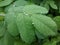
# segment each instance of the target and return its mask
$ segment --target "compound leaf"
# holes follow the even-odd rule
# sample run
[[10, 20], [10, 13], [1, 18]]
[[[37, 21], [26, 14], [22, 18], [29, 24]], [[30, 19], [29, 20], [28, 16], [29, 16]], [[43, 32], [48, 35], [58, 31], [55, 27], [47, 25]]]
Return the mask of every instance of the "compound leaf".
[[20, 35], [23, 41], [25, 41], [27, 43], [32, 43], [33, 42], [35, 38], [34, 29], [32, 25], [30, 17], [27, 15], [22, 14], [24, 13], [20, 13], [19, 15], [18, 13], [17, 20], [17, 24], [19, 29]]
[[57, 30], [57, 26], [55, 22], [49, 17], [42, 15], [32, 15], [32, 20], [36, 29], [42, 34], [45, 36], [52, 36], [56, 35]]

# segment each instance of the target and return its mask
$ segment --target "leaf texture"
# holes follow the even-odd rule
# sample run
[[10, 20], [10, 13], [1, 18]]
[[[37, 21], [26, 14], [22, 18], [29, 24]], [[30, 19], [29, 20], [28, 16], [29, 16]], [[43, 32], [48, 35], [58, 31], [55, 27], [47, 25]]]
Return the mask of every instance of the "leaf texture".
[[36, 29], [42, 34], [45, 36], [52, 36], [56, 35], [57, 31], [57, 26], [55, 22], [49, 17], [42, 15], [32, 15], [32, 20]]
[[19, 34], [18, 29], [16, 23], [16, 16], [14, 12], [9, 12], [6, 16], [7, 28], [7, 30], [11, 35], [16, 36]]
[[5, 29], [5, 25], [4, 21], [0, 21], [0, 37], [3, 36], [4, 36], [6, 30]]
[[35, 37], [34, 29], [32, 25], [30, 17], [27, 15], [20, 13], [19, 15], [18, 13], [17, 20], [17, 24], [19, 29], [20, 35], [23, 41], [25, 41], [27, 43], [32, 43], [34, 41]]
[[3, 0], [1, 1], [0, 2], [0, 7], [2, 7], [8, 5], [14, 1], [15, 0]]
[[41, 13], [39, 14], [44, 14], [48, 13], [48, 10], [45, 8], [41, 6], [35, 5], [26, 5], [23, 10], [25, 13], [30, 14], [36, 14]]

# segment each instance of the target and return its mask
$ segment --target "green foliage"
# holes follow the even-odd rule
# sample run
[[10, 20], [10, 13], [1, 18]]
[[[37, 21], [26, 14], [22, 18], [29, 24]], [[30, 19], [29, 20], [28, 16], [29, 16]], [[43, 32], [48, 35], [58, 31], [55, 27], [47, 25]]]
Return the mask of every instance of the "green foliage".
[[54, 19], [54, 20], [56, 23], [58, 27], [58, 30], [60, 30], [60, 16], [56, 16]]
[[[17, 24], [20, 34], [20, 35], [23, 41], [28, 42], [26, 43], [30, 43], [34, 41], [35, 37], [34, 28], [31, 22], [31, 20], [29, 16], [30, 15], [18, 14], [17, 18], [16, 22], [17, 20]], [[28, 38], [27, 39], [27, 37], [28, 37]]]
[[42, 15], [34, 15], [32, 16], [32, 20], [34, 24], [34, 25], [36, 28], [42, 35], [47, 36], [51, 36], [56, 35], [57, 29], [55, 22], [49, 17]]
[[4, 21], [0, 21], [0, 37], [4, 35], [5, 33], [5, 26]]
[[14, 13], [10, 12], [6, 15], [5, 19], [6, 17], [7, 29], [7, 30], [11, 35], [16, 36], [19, 34], [18, 29], [16, 23], [16, 15]]
[[0, 45], [60, 45], [60, 42], [59, 44], [60, 40], [60, 0], [0, 0]]
[[48, 10], [46, 8], [36, 5], [28, 5], [24, 7], [24, 12], [27, 14], [40, 14], [38, 13], [44, 14], [48, 13]]
[[3, 0], [1, 1], [0, 2], [0, 7], [2, 7], [8, 5], [14, 1], [15, 0]]
[[54, 9], [58, 9], [57, 4], [56, 6], [55, 1], [51, 0], [48, 1], [48, 2], [50, 6]]

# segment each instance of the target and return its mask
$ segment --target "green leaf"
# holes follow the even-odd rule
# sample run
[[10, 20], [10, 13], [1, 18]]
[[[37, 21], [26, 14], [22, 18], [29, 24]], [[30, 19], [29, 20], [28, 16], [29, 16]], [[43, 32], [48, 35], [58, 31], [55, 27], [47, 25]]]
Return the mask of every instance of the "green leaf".
[[[7, 12], [9, 8], [18, 7], [28, 5], [29, 3], [27, 1], [23, 0], [16, 0], [14, 3], [6, 7], [5, 10]], [[19, 8], [17, 8], [17, 9], [18, 9]]]
[[1, 1], [0, 2], [0, 7], [2, 7], [8, 5], [14, 1], [15, 0], [3, 0]]
[[1, 38], [0, 39], [0, 45], [14, 45], [14, 39], [7, 31], [4, 36]]
[[7, 24], [7, 30], [11, 35], [16, 36], [19, 34], [18, 29], [16, 23], [16, 16], [14, 12], [10, 12], [6, 14], [8, 15], [5, 16], [6, 20], [5, 20]]
[[53, 18], [53, 15], [51, 14], [46, 15], [50, 17]]
[[59, 4], [59, 14], [60, 12], [60, 2]]
[[44, 14], [48, 13], [48, 10], [45, 8], [41, 6], [35, 5], [26, 5], [23, 10], [26, 14], [35, 14], [39, 13]]
[[47, 36], [45, 36], [39, 32], [40, 31], [35, 30], [36, 35], [38, 38], [39, 39], [43, 39]]
[[40, 31], [35, 30], [36, 35], [38, 38], [39, 39], [43, 39], [47, 36], [45, 36], [39, 32]]
[[16, 14], [17, 13], [18, 14], [19, 13], [23, 13], [23, 7], [25, 6], [19, 6], [17, 7], [10, 7], [8, 11], [9, 12], [7, 13], [12, 12]]
[[3, 0], [0, 0], [1, 1]]
[[5, 33], [5, 25], [4, 21], [0, 21], [0, 37], [4, 35]]
[[22, 13], [19, 13], [17, 16], [17, 24], [19, 29], [20, 35], [23, 41], [25, 41], [27, 43], [32, 43], [34, 40], [35, 39], [34, 28], [32, 25], [31, 19], [30, 19], [29, 15], [26, 15]]
[[29, 3], [27, 1], [23, 0], [18, 0], [13, 3], [13, 5], [17, 6], [15, 7], [27, 5]]
[[48, 9], [49, 12], [49, 8], [50, 8], [48, 3], [47, 0], [45, 0], [39, 4], [41, 5], [39, 6], [46, 7], [44, 8]]
[[56, 16], [54, 19], [54, 20], [56, 23], [58, 27], [58, 30], [60, 30], [60, 16]]
[[48, 41], [42, 44], [45, 45], [56, 45], [56, 42], [58, 41], [53, 40], [55, 41], [50, 41], [52, 42]]
[[5, 13], [4, 12], [0, 12], [0, 21], [3, 21], [4, 19]]
[[0, 21], [3, 21], [4, 20], [4, 16], [0, 16]]
[[14, 6], [12, 7], [9, 8], [9, 6], [5, 11], [7, 12], [5, 13], [14, 12], [16, 16], [16, 13], [22, 13], [23, 11], [23, 7], [25, 6], [21, 6], [15, 7]]
[[45, 45], [59, 45], [60, 39], [59, 40], [60, 37], [59, 36], [55, 36], [57, 37], [51, 38], [51, 40], [47, 40], [42, 44]]
[[6, 32], [3, 38], [3, 41], [4, 45], [14, 45], [14, 38], [7, 32]]
[[53, 0], [51, 1], [52, 0], [48, 1], [50, 6], [54, 9], [58, 9], [58, 8], [54, 1]]
[[3, 8], [0, 7], [0, 12], [3, 12]]
[[21, 40], [15, 40], [15, 41], [14, 45], [30, 45], [26, 43], [25, 43]]
[[0, 45], [4, 45], [3, 40], [3, 38], [0, 38]]
[[32, 15], [32, 20], [36, 29], [43, 35], [46, 36], [53, 36], [57, 34], [57, 25], [56, 24], [51, 18], [44, 15]]

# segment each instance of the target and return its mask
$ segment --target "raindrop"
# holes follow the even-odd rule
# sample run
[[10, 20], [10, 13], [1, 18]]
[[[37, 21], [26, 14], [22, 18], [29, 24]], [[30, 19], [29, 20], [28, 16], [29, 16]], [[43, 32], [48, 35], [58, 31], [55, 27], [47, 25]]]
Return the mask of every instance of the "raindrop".
[[32, 24], [34, 24], [33, 22]]

